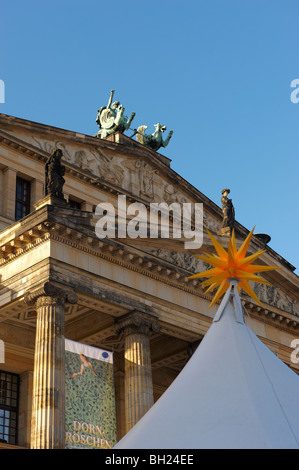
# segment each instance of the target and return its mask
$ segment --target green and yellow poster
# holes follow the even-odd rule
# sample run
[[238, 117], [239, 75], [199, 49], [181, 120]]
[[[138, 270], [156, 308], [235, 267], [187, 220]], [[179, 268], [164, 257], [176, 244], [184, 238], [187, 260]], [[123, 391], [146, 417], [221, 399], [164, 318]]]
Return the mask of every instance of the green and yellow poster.
[[115, 399], [113, 377], [113, 353], [65, 339], [65, 376], [66, 380], [65, 387], [65, 447], [73, 449], [110, 449], [116, 444], [116, 430]]

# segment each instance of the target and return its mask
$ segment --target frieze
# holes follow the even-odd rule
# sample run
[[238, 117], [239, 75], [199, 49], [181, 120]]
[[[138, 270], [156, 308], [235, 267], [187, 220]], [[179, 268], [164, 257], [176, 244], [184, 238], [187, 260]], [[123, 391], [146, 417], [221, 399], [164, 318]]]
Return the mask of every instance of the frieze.
[[256, 283], [253, 288], [255, 292], [258, 296], [261, 301], [277, 308], [297, 316], [299, 316], [299, 303], [284, 293], [278, 288], [275, 286]]
[[[294, 315], [299, 316], [299, 303], [284, 293], [274, 285], [268, 286], [263, 284], [255, 283], [254, 290], [262, 302]], [[161, 259], [171, 263], [188, 271], [196, 273], [209, 269], [213, 267], [195, 257], [193, 254], [185, 253], [162, 249], [161, 248], [153, 250], [146, 250], [151, 254]]]
[[194, 273], [206, 270], [210, 268], [211, 266], [201, 260], [197, 258], [192, 254], [188, 253], [183, 253], [175, 251], [160, 249], [161, 248], [154, 250], [148, 250], [151, 254], [161, 259], [171, 263], [186, 270]]
[[[195, 280], [189, 283], [187, 278], [182, 274], [178, 273], [169, 266], [164, 266], [152, 259], [151, 263], [147, 259], [143, 258], [141, 253], [133, 253], [123, 250], [116, 246], [106, 244], [96, 240], [92, 237], [84, 236], [82, 240], [79, 236], [80, 232], [76, 232], [66, 227], [46, 222], [31, 230], [24, 237], [19, 235], [16, 246], [12, 246], [12, 241], [8, 242], [10, 249], [8, 256], [2, 251], [4, 258], [0, 260], [1, 266], [11, 261], [33, 249], [42, 243], [50, 239], [58, 241], [88, 253], [94, 256], [99, 257], [123, 267], [140, 273], [165, 284], [172, 286], [205, 299], [210, 300], [202, 291], [199, 281]], [[211, 267], [189, 253], [178, 253], [174, 251], [157, 249], [159, 250], [146, 250], [154, 256], [191, 272], [202, 271]], [[268, 304], [299, 316], [298, 308], [298, 304], [273, 286], [268, 286], [268, 296], [260, 299]], [[270, 322], [278, 320], [281, 323], [283, 316], [275, 315], [270, 308], [271, 317], [268, 315]], [[285, 323], [291, 327], [297, 327], [297, 322], [290, 323], [287, 318]], [[269, 309], [264, 311], [269, 313]], [[4, 244], [2, 248], [7, 247]], [[262, 288], [266, 287], [262, 284]]]

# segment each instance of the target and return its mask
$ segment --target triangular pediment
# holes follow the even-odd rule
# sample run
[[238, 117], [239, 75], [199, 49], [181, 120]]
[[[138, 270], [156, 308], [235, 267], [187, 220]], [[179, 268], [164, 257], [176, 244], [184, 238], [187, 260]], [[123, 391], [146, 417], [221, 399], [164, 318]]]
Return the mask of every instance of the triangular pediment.
[[[92, 188], [98, 187], [105, 196], [103, 201], [121, 194], [126, 194], [128, 204], [140, 202], [149, 207], [151, 203], [181, 204], [188, 203], [203, 203], [203, 245], [199, 248], [186, 250], [185, 240], [183, 236], [179, 239], [155, 238], [149, 240], [140, 238], [121, 240], [129, 245], [158, 258], [163, 259], [190, 272], [202, 271], [205, 266], [192, 255], [215, 250], [206, 232], [206, 228], [227, 248], [228, 237], [218, 235], [222, 220], [222, 209], [170, 168], [170, 159], [146, 148], [142, 145], [123, 135], [117, 135], [108, 140], [102, 140], [95, 137], [32, 122], [0, 114], [1, 129], [0, 134], [1, 145], [9, 147], [31, 159], [44, 163], [55, 148], [60, 148], [63, 153], [63, 159], [66, 170], [66, 177], [74, 175]], [[262, 259], [263, 263], [273, 265], [273, 257], [287, 267], [287, 262], [268, 247]], [[293, 302], [269, 290], [260, 294], [277, 304]], [[237, 245], [241, 244], [249, 231], [236, 221], [235, 228]], [[270, 273], [265, 277], [272, 283], [281, 278], [281, 286], [284, 282], [284, 276], [282, 272]], [[254, 237], [248, 254], [265, 247], [260, 241]], [[41, 165], [41, 180], [43, 180], [43, 169]], [[294, 311], [293, 307], [289, 305], [288, 310]]]
[[59, 148], [64, 152], [62, 159], [71, 172], [89, 176], [92, 182], [100, 181], [106, 182], [128, 195], [148, 203], [155, 202], [164, 202], [169, 205], [173, 203], [204, 203], [204, 226], [215, 233], [220, 229], [222, 214], [220, 208], [170, 168], [170, 160], [162, 155], [147, 149], [142, 145], [123, 135], [117, 135], [113, 140], [101, 140], [94, 137], [21, 120], [16, 118], [4, 120], [3, 114], [0, 119], [2, 129], [1, 133], [3, 138], [7, 140], [11, 139], [13, 145], [23, 146], [27, 155], [33, 158], [44, 159], [48, 157], [54, 149]]

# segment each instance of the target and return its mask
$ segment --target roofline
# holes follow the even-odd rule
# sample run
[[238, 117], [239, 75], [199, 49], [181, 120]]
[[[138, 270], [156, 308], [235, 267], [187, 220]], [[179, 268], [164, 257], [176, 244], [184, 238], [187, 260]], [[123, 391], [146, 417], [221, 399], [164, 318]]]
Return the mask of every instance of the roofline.
[[[52, 134], [55, 132], [59, 134], [67, 135], [69, 138], [82, 140], [87, 144], [94, 145], [104, 149], [108, 146], [112, 149], [119, 150], [124, 149], [124, 146], [129, 147], [124, 143], [130, 141], [131, 149], [143, 153], [143, 156], [147, 158], [154, 156], [156, 158], [155, 163], [159, 166], [163, 165], [163, 170], [168, 172], [168, 176], [180, 183], [196, 198], [200, 197], [200, 201], [207, 204], [210, 211], [218, 217], [222, 214], [221, 208], [170, 167], [171, 159], [164, 156], [145, 147], [127, 136], [121, 136], [125, 139], [120, 143], [108, 139], [102, 140], [93, 136], [49, 125], [36, 122], [6, 114], [0, 113], [0, 127], [3, 122], [6, 126], [15, 125], [22, 127], [28, 130], [33, 127], [42, 132]], [[297, 268], [266, 244], [267, 251], [280, 263], [299, 278], [299, 276], [294, 272]], [[250, 231], [236, 220], [236, 229], [246, 238]], [[265, 248], [264, 244], [255, 237], [253, 241], [258, 248]], [[12, 140], [15, 136], [8, 135]], [[25, 145], [31, 145], [26, 142]]]

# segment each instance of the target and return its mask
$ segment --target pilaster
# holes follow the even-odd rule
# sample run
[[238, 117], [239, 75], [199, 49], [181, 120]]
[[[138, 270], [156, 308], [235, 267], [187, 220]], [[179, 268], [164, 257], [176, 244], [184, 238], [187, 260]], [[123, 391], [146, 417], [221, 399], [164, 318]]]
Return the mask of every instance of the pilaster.
[[2, 215], [8, 219], [15, 221], [15, 215], [16, 193], [16, 180], [17, 172], [15, 169], [7, 167], [3, 171], [3, 193], [4, 197], [3, 198]]
[[39, 200], [43, 198], [44, 186], [43, 182], [39, 181], [35, 179], [31, 183], [31, 193], [30, 197], [31, 207], [31, 211], [35, 210], [34, 209], [34, 206]]

